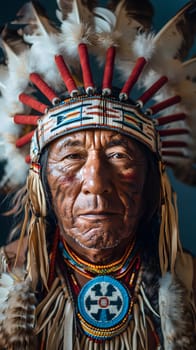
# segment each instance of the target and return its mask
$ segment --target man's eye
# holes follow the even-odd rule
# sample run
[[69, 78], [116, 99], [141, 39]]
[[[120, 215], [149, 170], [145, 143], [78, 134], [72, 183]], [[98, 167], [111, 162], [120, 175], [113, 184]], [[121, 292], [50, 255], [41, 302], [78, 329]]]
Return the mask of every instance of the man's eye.
[[128, 158], [128, 155], [125, 154], [120, 152], [114, 152], [116, 153], [111, 153], [107, 155], [108, 159], [119, 159]]
[[65, 157], [65, 159], [77, 160], [84, 159], [84, 156], [82, 154], [78, 153], [69, 153], [71, 154], [67, 154]]

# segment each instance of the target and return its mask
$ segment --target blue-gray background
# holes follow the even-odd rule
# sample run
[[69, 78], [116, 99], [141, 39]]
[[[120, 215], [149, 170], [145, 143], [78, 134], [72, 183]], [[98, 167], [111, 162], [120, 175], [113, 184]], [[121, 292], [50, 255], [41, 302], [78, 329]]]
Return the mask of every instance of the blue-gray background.
[[[191, 187], [183, 184], [173, 178], [172, 174], [169, 173], [172, 183], [174, 188], [177, 193], [178, 199], [179, 217], [180, 229], [180, 233], [182, 241], [184, 247], [191, 251], [196, 255], [196, 188]], [[156, 31], [160, 29], [164, 24], [168, 20], [173, 16], [180, 7], [181, 7], [188, 2], [184, 0], [176, 0], [168, 1], [158, 0], [154, 0], [150, 2], [152, 2], [155, 10], [155, 14], [153, 24]], [[20, 0], [6, 0], [1, 7], [0, 18], [0, 25], [2, 25], [7, 21], [12, 20], [18, 10], [26, 1]], [[9, 224], [10, 219], [7, 219], [1, 216], [0, 217], [0, 244], [4, 242]], [[48, 12], [54, 19], [55, 0], [41, 0], [40, 2], [48, 9]], [[196, 44], [191, 54], [196, 53]], [[2, 193], [0, 199], [3, 199], [4, 195]], [[1, 206], [1, 210], [3, 210], [5, 206]], [[105, 1], [101, 1], [98, 3], [105, 3]]]

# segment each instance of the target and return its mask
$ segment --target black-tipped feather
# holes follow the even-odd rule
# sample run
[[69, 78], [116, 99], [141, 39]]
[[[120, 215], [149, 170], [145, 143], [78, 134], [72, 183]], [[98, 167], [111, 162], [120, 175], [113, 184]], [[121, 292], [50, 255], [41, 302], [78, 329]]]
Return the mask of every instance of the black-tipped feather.
[[152, 19], [154, 14], [154, 10], [152, 5], [150, 1], [146, 0], [120, 0], [122, 1], [117, 0], [113, 0], [109, 2], [108, 8], [115, 12], [116, 8], [118, 7], [120, 3], [124, 3], [123, 5], [127, 13], [127, 16], [137, 21], [146, 29], [150, 28], [152, 23]]
[[45, 11], [41, 5], [39, 3], [35, 2], [28, 2], [18, 11], [16, 20], [11, 23], [22, 25], [21, 26], [20, 34], [30, 35], [39, 34], [37, 35], [44, 33], [42, 32], [51, 33], [56, 33], [57, 31], [56, 25], [49, 19]]
[[[61, 11], [62, 16], [62, 20], [66, 20], [70, 12], [71, 13], [73, 10], [73, 0], [57, 0], [57, 2], [58, 6]], [[92, 0], [79, 0], [81, 1], [77, 1], [77, 3], [80, 9], [87, 9], [91, 12], [92, 12], [97, 3], [96, 1]], [[81, 13], [82, 15], [82, 12]]]
[[163, 52], [167, 50], [169, 56], [170, 52], [171, 58], [175, 58], [182, 59], [187, 56], [189, 51], [192, 46], [195, 36], [196, 32], [196, 1], [191, 1], [185, 5], [160, 31], [156, 36], [155, 40], [155, 44], [157, 48], [162, 50]]

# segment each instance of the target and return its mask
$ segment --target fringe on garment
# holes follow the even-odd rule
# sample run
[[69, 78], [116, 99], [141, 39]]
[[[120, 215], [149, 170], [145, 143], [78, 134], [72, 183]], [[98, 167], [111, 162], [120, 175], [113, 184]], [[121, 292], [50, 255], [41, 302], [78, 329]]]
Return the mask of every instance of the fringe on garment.
[[39, 167], [34, 169], [30, 169], [28, 179], [27, 177], [28, 199], [26, 205], [24, 225], [20, 238], [21, 241], [23, 239], [24, 231], [27, 226], [27, 221], [29, 217], [29, 211], [31, 212], [31, 216], [29, 224], [28, 233], [29, 238], [28, 245], [27, 268], [28, 273], [31, 277], [33, 289], [35, 289], [39, 280], [41, 280], [47, 291], [48, 287], [47, 285], [49, 270], [49, 260], [47, 248], [46, 235], [46, 203], [45, 196], [40, 176]]
[[111, 339], [104, 341], [103, 343], [94, 341], [85, 335], [78, 334], [77, 329], [73, 302], [70, 296], [65, 282], [60, 272], [54, 281], [50, 291], [42, 302], [37, 306], [37, 321], [36, 334], [46, 339], [44, 349], [51, 350], [117, 350], [121, 349], [126, 350], [150, 350], [148, 343], [148, 334], [147, 329], [154, 331], [152, 323], [145, 311], [145, 305], [147, 301], [144, 298], [145, 292], [138, 289], [138, 298], [133, 307], [133, 318], [129, 323], [125, 331]]
[[133, 318], [124, 332], [113, 338], [102, 343], [97, 343], [93, 341], [85, 335], [80, 336], [77, 332], [73, 302], [69, 296], [68, 289], [64, 280], [60, 274], [56, 278], [49, 293], [37, 309], [37, 319], [38, 319], [36, 331], [37, 334], [42, 334], [46, 340], [45, 348], [48, 350], [117, 350], [151, 350], [148, 343], [148, 339], [149, 331], [153, 334], [155, 330], [150, 314], [155, 316], [161, 324], [164, 342], [164, 345], [157, 344], [156, 350], [194, 350], [196, 342], [195, 334], [195, 310], [190, 298], [190, 293], [175, 275], [168, 273], [160, 280], [159, 299], [160, 314], [155, 311], [146, 293], [144, 283], [140, 284], [137, 295], [137, 299], [133, 307]]
[[[148, 344], [148, 331], [154, 332], [154, 328], [153, 323], [149, 315], [152, 314], [159, 318], [161, 323], [164, 342], [164, 347], [158, 344], [156, 350], [194, 350], [196, 342], [195, 315], [195, 309], [191, 301], [191, 291], [188, 286], [183, 284], [177, 276], [168, 273], [160, 280], [159, 299], [160, 316], [153, 307], [150, 299], [143, 282], [138, 285], [137, 294], [137, 298], [132, 311], [133, 318], [123, 333], [103, 343], [98, 343], [94, 342], [84, 335], [79, 335], [77, 331], [73, 300], [70, 297], [66, 283], [60, 272], [56, 277], [49, 292], [38, 306], [35, 313], [35, 295], [32, 291], [30, 279], [17, 280], [10, 274], [2, 273], [0, 280], [0, 349], [19, 350], [36, 350], [34, 349], [54, 350], [151, 350]], [[43, 338], [45, 340], [44, 347], [40, 347], [36, 342], [36, 338]], [[35, 319], [38, 320], [35, 326]]]
[[172, 190], [171, 185], [168, 179], [168, 177], [162, 164], [160, 162], [161, 186], [161, 220], [159, 240], [159, 256], [161, 271], [163, 276], [169, 269], [173, 274], [174, 270], [176, 261], [177, 253], [182, 251], [179, 235], [178, 222], [178, 214], [176, 200], [176, 194]]

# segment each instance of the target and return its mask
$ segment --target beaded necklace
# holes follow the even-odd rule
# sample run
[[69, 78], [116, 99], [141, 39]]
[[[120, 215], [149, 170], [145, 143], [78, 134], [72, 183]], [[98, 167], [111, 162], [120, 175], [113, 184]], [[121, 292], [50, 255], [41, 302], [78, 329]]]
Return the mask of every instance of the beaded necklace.
[[[61, 262], [60, 268], [64, 270], [63, 274], [67, 276], [67, 280], [72, 298], [76, 307], [76, 313], [77, 323], [80, 331], [96, 342], [101, 342], [114, 337], [122, 333], [126, 328], [132, 318], [133, 305], [137, 297], [142, 274], [140, 253], [134, 242], [127, 248], [122, 258], [119, 259], [114, 262], [107, 265], [96, 265], [83, 260], [76, 255], [70, 248], [65, 241], [61, 241], [59, 245], [60, 251], [65, 263]], [[74, 273], [76, 271], [90, 280], [81, 288]]]
[[[82, 260], [81, 258], [74, 260], [75, 256], [71, 250], [62, 240], [59, 229], [57, 228], [54, 239], [53, 248], [50, 255], [49, 293], [45, 298], [38, 308], [38, 328], [42, 341], [40, 350], [57, 348], [60, 349], [63, 343], [66, 349], [88, 350], [119, 349], [120, 345], [127, 350], [136, 342], [135, 348], [141, 349], [139, 343], [142, 344], [142, 349], [148, 347], [148, 339], [147, 326], [149, 327], [156, 342], [156, 349], [160, 349], [160, 344], [158, 334], [150, 317], [145, 310], [146, 297], [142, 287], [142, 281], [144, 272], [143, 265], [143, 253], [140, 245], [130, 244], [122, 258], [108, 265], [96, 265], [94, 270], [94, 265]], [[82, 288], [77, 279], [82, 271], [89, 281]], [[57, 310], [55, 318], [53, 310], [49, 317], [47, 309]], [[63, 251], [66, 250], [66, 256], [70, 256], [70, 259], [64, 257]], [[58, 335], [52, 341], [51, 334]], [[97, 272], [105, 272], [105, 274], [98, 274]], [[47, 298], [49, 294], [52, 298]], [[43, 329], [43, 319], [45, 325]], [[80, 263], [80, 271], [78, 266]]]
[[124, 278], [131, 269], [136, 262], [137, 261], [140, 265], [140, 255], [138, 251], [138, 247], [135, 245], [135, 241], [131, 243], [126, 250], [123, 256], [119, 259], [109, 264], [105, 265], [101, 265], [93, 264], [82, 259], [75, 254], [70, 248], [67, 244], [65, 240], [62, 240], [59, 245], [60, 251], [67, 265], [80, 274], [84, 276], [89, 279], [90, 279], [98, 275], [111, 275], [117, 279]]

